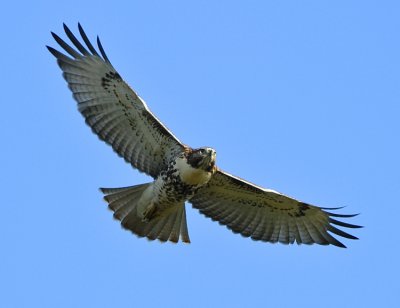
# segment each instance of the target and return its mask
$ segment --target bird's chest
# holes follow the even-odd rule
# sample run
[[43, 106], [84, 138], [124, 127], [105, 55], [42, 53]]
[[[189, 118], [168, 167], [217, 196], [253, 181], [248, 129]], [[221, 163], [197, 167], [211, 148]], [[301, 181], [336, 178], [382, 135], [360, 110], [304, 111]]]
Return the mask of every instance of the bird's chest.
[[204, 185], [210, 180], [211, 176], [211, 172], [208, 172], [202, 169], [197, 169], [188, 164], [186, 159], [184, 158], [180, 158], [180, 157], [175, 160], [175, 165], [174, 163], [173, 167], [176, 171], [175, 172], [179, 177], [182, 182], [189, 185], [198, 186], [202, 186]]
[[156, 193], [159, 197], [159, 201], [164, 202], [166, 201], [171, 202], [176, 202], [185, 201], [194, 195], [197, 190], [208, 182], [211, 177], [211, 173], [201, 170], [196, 169], [187, 164], [183, 159], [178, 158], [178, 159], [171, 163], [166, 171], [163, 171], [155, 183], [155, 187]]

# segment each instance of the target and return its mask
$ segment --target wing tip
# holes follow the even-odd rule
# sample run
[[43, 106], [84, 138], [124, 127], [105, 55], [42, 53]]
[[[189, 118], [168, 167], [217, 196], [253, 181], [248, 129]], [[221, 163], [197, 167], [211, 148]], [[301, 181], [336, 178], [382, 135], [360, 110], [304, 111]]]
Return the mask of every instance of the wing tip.
[[329, 223], [344, 227], [349, 228], [363, 228], [363, 226], [352, 224], [347, 223], [340, 221], [337, 220], [330, 217], [328, 219]]
[[54, 56], [57, 57], [56, 54], [57, 56], [57, 50], [54, 48], [48, 45], [45, 45], [45, 46], [50, 53]]
[[101, 43], [100, 38], [97, 34], [97, 39], [96, 39], [98, 47], [102, 56], [105, 61], [111, 65], [111, 63], [108, 58]]
[[332, 244], [334, 246], [345, 249], [347, 249], [347, 246], [342, 243], [339, 241], [338, 241], [334, 243], [329, 243]]

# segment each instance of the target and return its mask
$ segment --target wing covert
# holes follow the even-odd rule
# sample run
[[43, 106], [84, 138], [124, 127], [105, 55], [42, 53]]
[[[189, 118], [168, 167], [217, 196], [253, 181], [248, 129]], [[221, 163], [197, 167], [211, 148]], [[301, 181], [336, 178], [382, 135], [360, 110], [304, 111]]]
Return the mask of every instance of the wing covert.
[[65, 24], [63, 25], [66, 33], [76, 50], [52, 32], [53, 37], [69, 56], [66, 55], [47, 45], [48, 50], [57, 58], [57, 62], [63, 72], [64, 79], [68, 82], [68, 86], [78, 104], [78, 109], [85, 118], [86, 122], [98, 136], [102, 140], [111, 145], [115, 152], [140, 171], [156, 177], [166, 165], [170, 157], [184, 150], [185, 146], [151, 113], [146, 104], [124, 81], [110, 63], [98, 38], [97, 43], [100, 55], [90, 42], [80, 24], [78, 24], [80, 34], [86, 46], [82, 45]]
[[326, 208], [322, 208], [303, 203], [272, 190], [265, 189], [240, 179], [222, 171], [218, 170], [213, 176], [208, 184], [200, 189], [190, 201], [194, 208], [199, 209], [202, 214], [226, 226], [234, 232], [253, 239], [274, 243], [278, 242], [286, 244], [298, 243], [327, 245], [331, 244], [341, 247], [346, 247], [331, 234], [351, 239], [357, 238], [335, 227], [334, 225], [350, 228], [359, 228], [361, 227], [336, 220], [331, 217], [352, 217], [358, 215], [345, 215], [328, 212]]

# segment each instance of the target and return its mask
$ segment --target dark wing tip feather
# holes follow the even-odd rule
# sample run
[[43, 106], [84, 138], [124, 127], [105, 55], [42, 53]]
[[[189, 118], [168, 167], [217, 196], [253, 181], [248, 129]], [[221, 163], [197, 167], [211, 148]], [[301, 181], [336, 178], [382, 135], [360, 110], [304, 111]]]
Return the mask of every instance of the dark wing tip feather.
[[352, 228], [362, 228], [363, 226], [356, 225], [343, 222], [337, 220], [332, 218], [329, 218], [329, 222], [333, 224], [338, 225], [343, 227]]
[[89, 53], [87, 50], [79, 41], [74, 35], [71, 30], [67, 27], [65, 23], [63, 23], [63, 27], [65, 32], [67, 36], [77, 49], [84, 55], [89, 55]]
[[[333, 213], [323, 210], [324, 209], [328, 209], [332, 210], [344, 208], [342, 207], [339, 208], [321, 208], [323, 213], [324, 213], [328, 216], [328, 220], [329, 224], [327, 225], [326, 230], [336, 235], [346, 238], [350, 239], [357, 240], [358, 238], [339, 229], [333, 226], [334, 225], [335, 225], [347, 228], [362, 228], [363, 226], [352, 224], [347, 223], [337, 220], [331, 217], [346, 218], [350, 218], [356, 216], [360, 214], [339, 214]], [[329, 238], [329, 242], [333, 245], [344, 248], [348, 248], [345, 245], [340, 242], [334, 237], [332, 236], [328, 233]]]
[[330, 215], [328, 216], [336, 217], [345, 218], [349, 218], [354, 217], [359, 215], [359, 213], [355, 214], [339, 214], [326, 211], [323, 210], [324, 213]]
[[82, 27], [80, 23], [78, 23], [78, 27], [80, 34], [86, 45], [92, 53], [92, 54], [100, 57], [98, 53], [91, 43]]
[[[83, 28], [79, 22], [78, 25], [78, 29], [84, 44], [81, 43], [65, 23], [63, 23], [63, 27], [66, 34], [69, 39], [77, 50], [73, 48], [55, 33], [51, 31], [51, 34], [57, 43], [71, 56], [75, 59], [82, 58], [82, 56], [88, 56], [92, 55], [103, 58], [107, 63], [111, 64], [108, 58], [100, 41], [99, 37], [97, 37], [97, 42], [101, 55], [101, 57], [90, 41], [87, 36]], [[49, 46], [46, 46], [48, 49], [57, 59], [61, 59], [64, 55], [53, 48]]]
[[337, 247], [343, 248], [347, 248], [347, 246], [346, 246], [342, 243], [333, 237], [332, 236], [333, 241], [332, 239], [329, 243]]
[[325, 210], [337, 210], [345, 208], [345, 206], [341, 206], [343, 207], [320, 207], [320, 209]]
[[46, 46], [46, 47], [51, 54], [55, 57], [58, 58], [61, 53], [52, 47], [47, 45]]
[[329, 224], [328, 223], [327, 230], [337, 235], [350, 239], [358, 240], [358, 238], [343, 231]]
[[100, 40], [99, 36], [97, 36], [97, 44], [103, 58], [107, 63], [111, 64], [111, 63], [108, 58], [104, 50]]
[[49, 51], [58, 61], [67, 62], [71, 61], [73, 60], [62, 53], [55, 49], [51, 47], [46, 45], [46, 47]]
[[76, 59], [80, 58], [83, 56], [80, 54], [76, 51], [63, 40], [56, 34], [53, 32], [51, 32], [51, 34], [57, 43], [69, 54]]

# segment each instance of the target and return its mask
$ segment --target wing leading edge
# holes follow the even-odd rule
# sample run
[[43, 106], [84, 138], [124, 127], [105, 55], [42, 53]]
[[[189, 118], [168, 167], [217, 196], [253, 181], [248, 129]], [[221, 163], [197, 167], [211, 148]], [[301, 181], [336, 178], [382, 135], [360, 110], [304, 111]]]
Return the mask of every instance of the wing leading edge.
[[339, 221], [333, 218], [350, 218], [359, 214], [348, 215], [333, 213], [326, 210], [335, 210], [340, 208], [321, 208], [298, 201], [274, 191], [262, 188], [222, 171], [218, 171], [206, 186], [200, 189], [190, 201], [202, 214], [226, 226], [234, 232], [253, 239], [273, 243], [278, 242], [286, 244], [298, 243], [327, 245], [331, 244], [340, 247], [347, 247], [330, 234], [350, 239], [358, 239], [334, 226], [349, 228], [360, 228], [360, 226]]
[[86, 123], [91, 127], [93, 132], [102, 140], [111, 145], [115, 152], [140, 171], [150, 175], [155, 178], [166, 165], [170, 157], [183, 150], [187, 147], [179, 141], [151, 112], [144, 101], [126, 84], [111, 64], [103, 48], [99, 38], [97, 36], [97, 43], [100, 53], [92, 45], [82, 27], [78, 24], [79, 32], [86, 47], [75, 37], [68, 27], [64, 24], [65, 33], [73, 45], [73, 48], [53, 32], [52, 35], [56, 41], [69, 56], [66, 55], [51, 47], [47, 46], [48, 50], [55, 56], [71, 91], [78, 104], [79, 111], [85, 118]]

